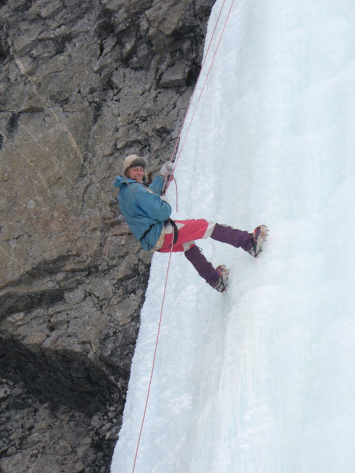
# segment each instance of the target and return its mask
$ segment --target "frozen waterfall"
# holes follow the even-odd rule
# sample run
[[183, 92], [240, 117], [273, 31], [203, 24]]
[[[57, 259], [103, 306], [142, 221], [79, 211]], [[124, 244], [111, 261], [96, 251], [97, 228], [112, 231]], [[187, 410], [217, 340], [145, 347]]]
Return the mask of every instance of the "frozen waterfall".
[[[152, 388], [135, 471], [139, 473], [355, 473], [355, 258], [351, 239], [355, 232], [355, 2], [350, 0], [236, 0], [178, 164], [176, 175], [179, 186], [179, 211], [175, 218], [203, 218], [251, 231], [259, 224], [268, 224], [271, 234], [259, 259], [253, 259], [247, 253], [209, 239], [198, 242], [213, 265], [226, 264], [231, 268], [229, 291], [225, 294], [217, 293], [202, 280], [182, 254], [173, 254]], [[169, 255], [155, 254], [131, 375], [123, 425], [112, 463], [112, 473], [131, 473], [146, 398]], [[232, 0], [227, 0], [208, 56], [212, 56]], [[207, 45], [223, 1], [217, 0], [210, 18]], [[169, 197], [174, 207], [174, 185], [169, 188]]]

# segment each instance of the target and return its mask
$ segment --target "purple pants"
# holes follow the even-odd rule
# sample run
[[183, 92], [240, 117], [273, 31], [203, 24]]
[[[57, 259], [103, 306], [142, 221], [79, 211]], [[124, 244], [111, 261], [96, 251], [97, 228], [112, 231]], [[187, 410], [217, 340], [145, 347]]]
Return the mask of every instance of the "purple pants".
[[[220, 276], [219, 271], [214, 268], [211, 263], [207, 261], [200, 249], [195, 245], [195, 240], [210, 237], [214, 240], [229, 244], [237, 248], [241, 248], [248, 252], [252, 247], [252, 237], [247, 231], [243, 231], [223, 225], [210, 223], [202, 218], [197, 220], [176, 220], [175, 223], [179, 226], [178, 238], [172, 249], [173, 252], [179, 252], [184, 251], [186, 257], [193, 265], [201, 277], [205, 279], [207, 283], [214, 287], [218, 284]], [[166, 233], [160, 252], [170, 252], [173, 239], [173, 233]]]

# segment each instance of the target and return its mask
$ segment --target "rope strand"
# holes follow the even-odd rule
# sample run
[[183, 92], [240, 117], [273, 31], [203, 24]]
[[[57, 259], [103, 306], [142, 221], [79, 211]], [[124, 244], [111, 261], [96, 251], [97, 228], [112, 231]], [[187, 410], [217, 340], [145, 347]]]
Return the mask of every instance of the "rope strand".
[[144, 424], [145, 420], [146, 414], [150, 393], [155, 364], [158, 345], [161, 326], [164, 305], [166, 296], [167, 284], [170, 266], [172, 253], [173, 249], [173, 245], [171, 245], [171, 249], [170, 251], [168, 265], [165, 280], [165, 284], [162, 303], [160, 314], [157, 334], [155, 347], [151, 372], [148, 388], [144, 411], [141, 425], [137, 444], [132, 472], [134, 473], [137, 459], [140, 442]]
[[[174, 164], [174, 172], [176, 168], [178, 161], [180, 157], [186, 141], [189, 132], [194, 118], [206, 84], [213, 64], [223, 36], [227, 23], [229, 19], [232, 8], [235, 0], [232, 0], [221, 34], [215, 51], [208, 71], [203, 85], [199, 96], [197, 102], [196, 106], [191, 118], [185, 137]], [[182, 126], [184, 125], [191, 103], [190, 103]], [[168, 183], [166, 187], [165, 193], [167, 192], [170, 183]], [[179, 136], [179, 142], [180, 140], [180, 136], [182, 131], [182, 127]], [[200, 74], [201, 76], [202, 68]], [[194, 95], [196, 87], [193, 94]]]
[[223, 3], [219, 12], [219, 14], [210, 40], [201, 66], [200, 72], [197, 79], [193, 92], [189, 100], [189, 104], [186, 111], [180, 130], [179, 135], [178, 135], [170, 161], [172, 162], [173, 160], [179, 144], [183, 128], [190, 108], [193, 98], [198, 86], [201, 75], [203, 69], [208, 56], [209, 51], [218, 25], [224, 5], [226, 0], [223, 0]]

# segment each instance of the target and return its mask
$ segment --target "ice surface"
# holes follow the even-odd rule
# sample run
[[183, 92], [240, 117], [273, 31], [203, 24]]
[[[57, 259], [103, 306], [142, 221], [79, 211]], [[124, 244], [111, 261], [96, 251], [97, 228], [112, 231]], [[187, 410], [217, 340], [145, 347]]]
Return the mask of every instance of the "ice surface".
[[[139, 473], [355, 473], [355, 261], [352, 238], [355, 230], [355, 2], [351, 0], [239, 0], [235, 3], [176, 171], [179, 188], [179, 218], [204, 218], [251, 231], [258, 224], [267, 224], [271, 230], [265, 250], [257, 261], [242, 251], [208, 239], [199, 244], [214, 265], [225, 263], [231, 268], [229, 291], [225, 295], [215, 292], [200, 278], [182, 254], [173, 254], [153, 383], [135, 471]], [[123, 425], [112, 463], [112, 473], [131, 473], [145, 403], [169, 254], [155, 254], [133, 365]], [[227, 0], [211, 51], [211, 57], [232, 0]], [[223, 1], [218, 0], [211, 15], [207, 44]], [[174, 202], [174, 189], [171, 185], [168, 196]]]

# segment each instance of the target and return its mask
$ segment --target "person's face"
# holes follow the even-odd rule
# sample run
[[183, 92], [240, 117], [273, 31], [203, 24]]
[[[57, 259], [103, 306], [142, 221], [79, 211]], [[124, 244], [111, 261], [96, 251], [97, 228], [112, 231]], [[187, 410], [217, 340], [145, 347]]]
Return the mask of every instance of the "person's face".
[[129, 168], [126, 174], [128, 178], [134, 179], [135, 180], [139, 183], [141, 183], [143, 179], [144, 175], [144, 168], [140, 166], [135, 166]]

